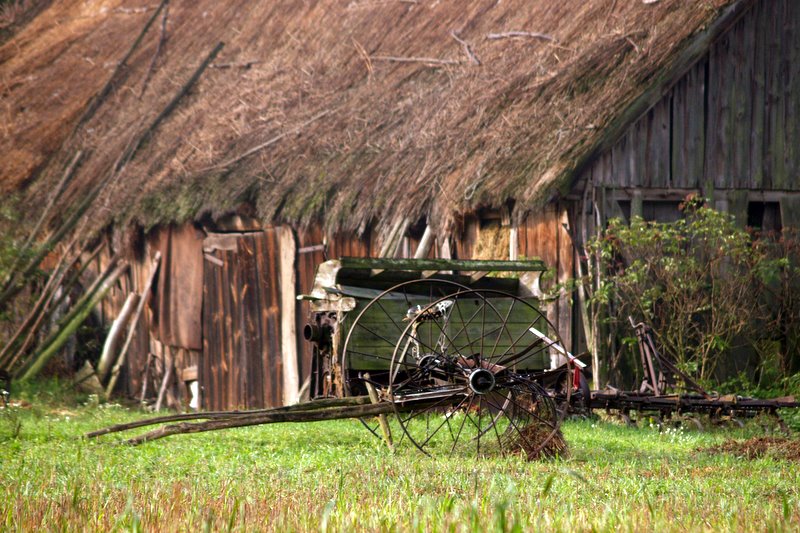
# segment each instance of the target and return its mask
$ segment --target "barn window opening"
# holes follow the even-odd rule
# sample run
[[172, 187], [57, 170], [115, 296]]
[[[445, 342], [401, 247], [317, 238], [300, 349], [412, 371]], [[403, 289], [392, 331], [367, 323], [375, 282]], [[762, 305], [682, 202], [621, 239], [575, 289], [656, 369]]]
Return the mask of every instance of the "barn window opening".
[[680, 208], [681, 201], [644, 201], [642, 204], [642, 217], [645, 221], [656, 222], [674, 222], [683, 218], [683, 213]]
[[773, 232], [780, 233], [782, 226], [779, 202], [749, 202], [747, 209], [747, 226], [761, 232]]

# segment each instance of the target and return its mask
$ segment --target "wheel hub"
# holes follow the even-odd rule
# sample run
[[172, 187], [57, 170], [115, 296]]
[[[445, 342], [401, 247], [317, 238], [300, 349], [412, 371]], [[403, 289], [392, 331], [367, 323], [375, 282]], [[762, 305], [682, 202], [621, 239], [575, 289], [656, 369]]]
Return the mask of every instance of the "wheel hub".
[[469, 385], [472, 391], [478, 394], [485, 394], [493, 390], [495, 386], [495, 376], [487, 369], [480, 368], [472, 371], [469, 376]]

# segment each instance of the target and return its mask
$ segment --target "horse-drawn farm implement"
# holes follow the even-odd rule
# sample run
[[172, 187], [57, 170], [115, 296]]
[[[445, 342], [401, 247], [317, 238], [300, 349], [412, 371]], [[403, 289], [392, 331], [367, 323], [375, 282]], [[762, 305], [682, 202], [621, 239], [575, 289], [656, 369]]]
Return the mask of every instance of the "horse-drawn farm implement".
[[[312, 293], [298, 297], [309, 302], [311, 312], [303, 335], [314, 347], [308, 401], [297, 405], [252, 411], [228, 411], [179, 414], [145, 420], [92, 432], [89, 437], [156, 424], [174, 422], [128, 441], [135, 444], [171, 435], [278, 422], [355, 418], [390, 447], [409, 444], [427, 454], [521, 454], [531, 458], [567, 452], [559, 429], [566, 415], [605, 408], [630, 421], [632, 413], [666, 418], [675, 414], [702, 413], [733, 418], [756, 412], [777, 413], [778, 408], [799, 406], [793, 399], [751, 400], [714, 397], [705, 392], [668, 359], [659, 355], [644, 325], [637, 325], [646, 379], [638, 392], [589, 391], [584, 377], [585, 365], [566, 350], [556, 330], [539, 307], [538, 278], [544, 267], [539, 261], [479, 261], [344, 258], [320, 264]], [[676, 377], [693, 388], [690, 394], [665, 394], [676, 385]]]

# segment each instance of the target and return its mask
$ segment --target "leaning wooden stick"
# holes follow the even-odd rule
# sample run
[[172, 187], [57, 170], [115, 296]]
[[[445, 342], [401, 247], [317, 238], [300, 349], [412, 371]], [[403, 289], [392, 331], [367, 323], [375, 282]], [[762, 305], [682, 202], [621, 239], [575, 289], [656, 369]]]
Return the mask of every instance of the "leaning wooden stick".
[[135, 445], [177, 434], [186, 434], [249, 426], [283, 422], [305, 422], [365, 417], [391, 413], [395, 410], [391, 403], [374, 404], [351, 407], [342, 407], [307, 411], [291, 412], [276, 412], [244, 417], [236, 417], [225, 419], [194, 423], [184, 422], [165, 426], [128, 440], [128, 444]]
[[127, 423], [118, 424], [87, 433], [85, 438], [94, 438], [104, 435], [148, 426], [180, 421], [241, 418], [270, 413], [303, 412], [335, 407], [355, 406], [371, 404], [369, 396], [355, 396], [344, 398], [328, 398], [315, 400], [311, 402], [273, 408], [235, 411], [209, 411], [205, 412], [176, 414], [150, 418]]
[[127, 351], [132, 341], [138, 321], [142, 313], [147, 300], [160, 264], [161, 256], [161, 252], [157, 251], [152, 261], [150, 276], [147, 281], [141, 295], [134, 315], [128, 325], [128, 332], [125, 342], [122, 347], [112, 371], [106, 390], [106, 396], [110, 396], [116, 384], [119, 374], [124, 363]]

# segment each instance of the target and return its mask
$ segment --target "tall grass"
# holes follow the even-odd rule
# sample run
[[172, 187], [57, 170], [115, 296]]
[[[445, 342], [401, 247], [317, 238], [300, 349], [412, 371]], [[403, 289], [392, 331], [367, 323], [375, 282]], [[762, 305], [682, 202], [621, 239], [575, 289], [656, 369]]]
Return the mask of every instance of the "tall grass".
[[88, 430], [142, 416], [117, 406], [90, 404], [65, 407], [47, 403], [0, 412], [0, 530], [232, 530], [327, 531], [382, 530], [396, 531], [751, 530], [791, 531], [800, 529], [800, 475], [798, 465], [772, 457], [750, 461], [727, 455], [712, 455], [696, 450], [733, 437], [745, 437], [758, 429], [704, 433], [650, 428], [634, 429], [597, 421], [569, 422], [564, 429], [571, 448], [571, 458], [529, 463], [516, 459], [429, 458], [406, 446], [392, 453], [354, 421], [276, 425], [174, 437], [135, 448], [114, 444], [115, 440], [85, 441], [78, 437]]

